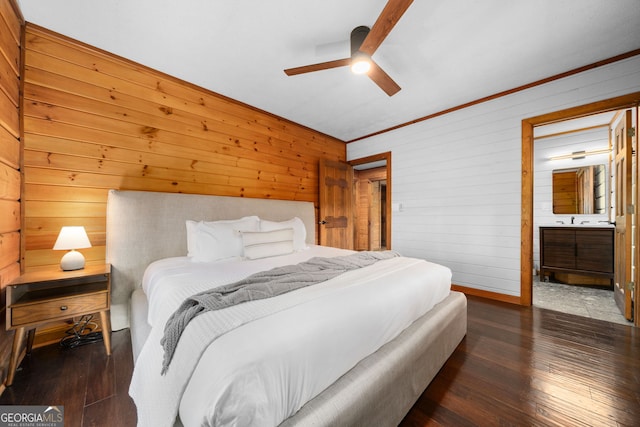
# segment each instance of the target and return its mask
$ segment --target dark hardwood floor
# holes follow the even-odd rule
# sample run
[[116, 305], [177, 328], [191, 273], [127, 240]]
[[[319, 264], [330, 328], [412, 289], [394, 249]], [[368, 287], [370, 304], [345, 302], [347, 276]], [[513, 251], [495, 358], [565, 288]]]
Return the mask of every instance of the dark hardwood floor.
[[[403, 421], [401, 426], [640, 426], [640, 329], [536, 308], [525, 308], [469, 296], [468, 317], [469, 323], [467, 336]], [[132, 361], [129, 334], [127, 330], [113, 333], [113, 355], [107, 358], [101, 342], [69, 350], [53, 346], [37, 349], [24, 360], [14, 382], [0, 397], [0, 404], [64, 405], [66, 426], [134, 426], [136, 422], [135, 407], [127, 393], [132, 370]]]
[[25, 357], [14, 379], [13, 385], [6, 388], [0, 399], [0, 405], [64, 405], [65, 427], [96, 426], [115, 427], [136, 425], [136, 412], [134, 403], [128, 395], [128, 389], [133, 369], [133, 363], [129, 329], [112, 333], [112, 356], [106, 356], [103, 342], [98, 342], [70, 349], [54, 345], [34, 349], [31, 355]]
[[640, 330], [628, 326], [531, 307], [527, 308], [469, 297], [468, 333], [466, 337], [403, 421], [402, 427], [419, 426], [640, 426]]

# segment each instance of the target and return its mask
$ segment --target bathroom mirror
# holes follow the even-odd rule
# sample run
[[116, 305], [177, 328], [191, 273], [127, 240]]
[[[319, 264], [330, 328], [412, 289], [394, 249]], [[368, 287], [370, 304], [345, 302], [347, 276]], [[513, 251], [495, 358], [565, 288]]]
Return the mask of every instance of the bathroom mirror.
[[606, 214], [606, 170], [605, 165], [591, 165], [581, 167], [553, 170], [552, 189], [553, 187], [553, 214]]

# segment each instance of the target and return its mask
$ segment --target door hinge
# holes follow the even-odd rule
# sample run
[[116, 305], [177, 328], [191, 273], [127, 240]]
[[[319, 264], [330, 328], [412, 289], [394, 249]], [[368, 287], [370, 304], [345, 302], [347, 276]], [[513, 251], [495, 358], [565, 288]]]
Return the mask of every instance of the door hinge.
[[630, 137], [635, 137], [636, 134], [635, 127], [630, 127], [632, 128], [628, 128], [627, 132], [627, 136]]
[[633, 291], [635, 286], [635, 283], [632, 281], [627, 283], [627, 290], [629, 291]]

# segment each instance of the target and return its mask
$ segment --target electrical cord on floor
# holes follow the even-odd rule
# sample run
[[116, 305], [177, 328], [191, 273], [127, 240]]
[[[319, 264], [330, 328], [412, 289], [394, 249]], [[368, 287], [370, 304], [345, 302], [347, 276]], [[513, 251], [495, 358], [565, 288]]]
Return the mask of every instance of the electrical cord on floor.
[[61, 339], [60, 346], [64, 348], [72, 348], [96, 342], [102, 341], [103, 337], [101, 331], [95, 331], [98, 327], [97, 323], [93, 321], [93, 315], [84, 315], [69, 329], [65, 332], [66, 336]]

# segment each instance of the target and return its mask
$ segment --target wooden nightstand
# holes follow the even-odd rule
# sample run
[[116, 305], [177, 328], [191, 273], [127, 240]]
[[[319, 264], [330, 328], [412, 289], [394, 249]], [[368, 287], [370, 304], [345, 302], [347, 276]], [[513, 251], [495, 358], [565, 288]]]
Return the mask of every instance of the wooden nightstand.
[[102, 335], [107, 355], [111, 354], [110, 332], [111, 330], [109, 314], [110, 307], [111, 273], [111, 265], [88, 265], [84, 269], [71, 271], [62, 271], [59, 267], [25, 273], [10, 283], [7, 288], [6, 313], [7, 330], [15, 330], [9, 369], [6, 382], [7, 387], [12, 384], [21, 354], [26, 332], [28, 330], [27, 353], [31, 351], [36, 327], [45, 323], [99, 312], [102, 325]]

